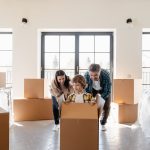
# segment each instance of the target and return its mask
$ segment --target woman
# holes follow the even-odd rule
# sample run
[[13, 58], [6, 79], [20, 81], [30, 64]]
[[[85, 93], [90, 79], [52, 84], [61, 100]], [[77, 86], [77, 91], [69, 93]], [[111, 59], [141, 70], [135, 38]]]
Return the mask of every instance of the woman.
[[59, 110], [61, 110], [61, 105], [62, 101], [67, 99], [68, 95], [70, 95], [73, 91], [73, 89], [70, 83], [70, 79], [69, 76], [67, 76], [63, 70], [59, 70], [57, 71], [56, 71], [54, 80], [52, 80], [50, 88], [51, 96], [52, 94], [53, 108], [53, 113], [54, 117], [55, 125], [53, 129], [55, 131], [57, 131], [59, 128], [59, 118], [60, 114]]

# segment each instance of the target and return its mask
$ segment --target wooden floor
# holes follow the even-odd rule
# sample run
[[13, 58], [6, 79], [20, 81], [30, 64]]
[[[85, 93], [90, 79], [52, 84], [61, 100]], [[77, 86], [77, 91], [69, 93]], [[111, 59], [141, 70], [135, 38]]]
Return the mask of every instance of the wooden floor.
[[[52, 129], [54, 125], [53, 121], [27, 121], [25, 122], [18, 122], [11, 126], [10, 131], [10, 150], [59, 150], [60, 146], [59, 142], [60, 138], [59, 131], [57, 132], [52, 131]], [[146, 138], [143, 133], [140, 127], [141, 126], [133, 125], [126, 125], [114, 123], [109, 121], [107, 124], [107, 131], [99, 131], [99, 150], [150, 150], [150, 138]]]

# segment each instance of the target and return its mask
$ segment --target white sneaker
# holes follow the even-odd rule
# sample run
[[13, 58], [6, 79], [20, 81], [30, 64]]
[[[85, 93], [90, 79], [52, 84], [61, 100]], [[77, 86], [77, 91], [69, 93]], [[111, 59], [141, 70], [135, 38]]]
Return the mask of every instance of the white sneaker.
[[58, 123], [57, 128], [60, 129], [60, 124], [59, 125]]
[[101, 131], [106, 131], [106, 129], [105, 125], [101, 125]]
[[51, 130], [55, 131], [58, 131], [60, 127], [59, 125], [54, 125], [53, 129]]

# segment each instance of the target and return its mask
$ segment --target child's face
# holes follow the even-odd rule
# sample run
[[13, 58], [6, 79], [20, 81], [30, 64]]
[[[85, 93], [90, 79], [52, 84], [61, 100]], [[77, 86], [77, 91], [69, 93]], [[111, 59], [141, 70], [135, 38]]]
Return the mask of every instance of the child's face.
[[77, 82], [78, 83], [73, 83], [72, 85], [75, 92], [79, 93], [83, 91], [83, 88], [81, 84]]

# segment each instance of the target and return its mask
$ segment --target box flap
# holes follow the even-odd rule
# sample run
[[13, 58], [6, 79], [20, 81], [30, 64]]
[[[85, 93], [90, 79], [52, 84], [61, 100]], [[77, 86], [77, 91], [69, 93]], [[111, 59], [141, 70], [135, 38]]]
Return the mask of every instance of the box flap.
[[98, 118], [97, 109], [97, 105], [95, 104], [96, 105], [91, 105], [87, 103], [74, 103], [64, 104], [64, 103], [62, 104], [61, 119], [96, 119]]

